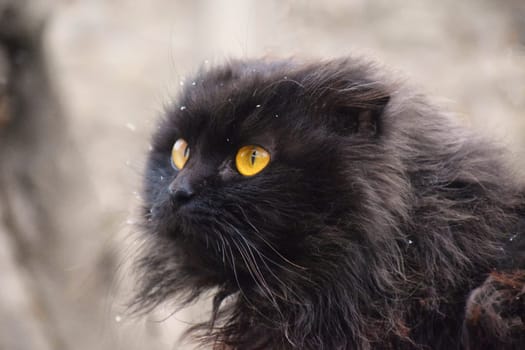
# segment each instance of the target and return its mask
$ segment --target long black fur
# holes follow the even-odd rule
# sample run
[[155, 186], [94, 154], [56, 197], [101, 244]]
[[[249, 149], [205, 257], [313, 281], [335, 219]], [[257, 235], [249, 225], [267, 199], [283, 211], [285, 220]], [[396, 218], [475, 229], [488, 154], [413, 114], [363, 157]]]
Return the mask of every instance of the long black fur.
[[[525, 349], [525, 186], [505, 164], [505, 151], [469, 131], [452, 118], [370, 63], [352, 58], [311, 63], [261, 60], [237, 61], [199, 72], [161, 122], [153, 138], [144, 178], [144, 201], [141, 228], [149, 245], [138, 262], [141, 284], [134, 303], [136, 309], [149, 310], [167, 299], [189, 304], [203, 293], [213, 291], [215, 297], [210, 321], [189, 330], [203, 345], [211, 344], [214, 349], [307, 349], [324, 350], [351, 349]], [[272, 154], [268, 167], [254, 177], [244, 177], [235, 170], [234, 158], [238, 149], [245, 144], [260, 144]], [[188, 141], [192, 153], [184, 170], [176, 171], [169, 162], [172, 144], [181, 137]], [[197, 193], [182, 206], [171, 198], [167, 187], [178, 177], [184, 177]]]

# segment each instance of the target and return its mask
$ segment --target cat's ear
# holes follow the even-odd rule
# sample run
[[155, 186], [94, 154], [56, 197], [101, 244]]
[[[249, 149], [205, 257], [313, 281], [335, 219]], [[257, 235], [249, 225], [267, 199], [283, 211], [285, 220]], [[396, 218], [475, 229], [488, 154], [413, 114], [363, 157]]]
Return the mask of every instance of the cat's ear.
[[357, 135], [367, 137], [374, 137], [380, 135], [382, 127], [382, 119], [384, 111], [390, 100], [390, 96], [380, 88], [372, 87], [359, 87], [355, 88], [334, 91], [332, 96], [328, 98], [329, 102], [328, 122], [331, 130], [343, 136]]

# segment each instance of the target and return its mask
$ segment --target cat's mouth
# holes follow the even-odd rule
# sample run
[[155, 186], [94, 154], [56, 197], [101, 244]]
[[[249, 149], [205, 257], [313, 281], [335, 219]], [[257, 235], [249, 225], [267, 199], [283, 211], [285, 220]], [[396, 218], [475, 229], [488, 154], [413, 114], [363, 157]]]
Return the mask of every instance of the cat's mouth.
[[163, 203], [154, 205], [149, 209], [145, 215], [147, 219], [146, 224], [151, 225], [154, 231], [161, 234], [166, 234], [169, 236], [173, 236], [173, 232], [178, 232], [186, 228], [196, 226], [199, 222], [210, 215], [208, 210], [196, 199], [192, 199], [181, 205], [175, 205], [169, 200], [163, 202]]
[[217, 204], [213, 203], [210, 199], [198, 195], [191, 198], [182, 204], [177, 204], [171, 203], [170, 209], [178, 219], [187, 221], [191, 222], [196, 225], [209, 220], [214, 219], [216, 215], [220, 215], [224, 208], [222, 208]]
[[179, 203], [172, 203], [171, 207], [173, 212], [177, 215], [180, 216], [192, 216], [196, 212], [203, 209], [201, 204], [200, 204], [198, 199], [192, 198], [191, 198], [181, 204]]
[[214, 216], [214, 211], [210, 209], [209, 205], [200, 198], [193, 198], [181, 205], [170, 205], [170, 210], [174, 219], [172, 225], [179, 227], [188, 235], [201, 235], [206, 233], [206, 228], [211, 226], [210, 225], [218, 220]]

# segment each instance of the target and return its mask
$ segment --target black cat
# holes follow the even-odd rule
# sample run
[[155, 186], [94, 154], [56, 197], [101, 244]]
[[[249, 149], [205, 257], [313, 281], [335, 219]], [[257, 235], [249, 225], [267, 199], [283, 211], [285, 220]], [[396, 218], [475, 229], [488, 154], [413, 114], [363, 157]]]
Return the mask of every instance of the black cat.
[[149, 244], [138, 264], [141, 283], [134, 305], [147, 311], [168, 298], [186, 305], [210, 289], [215, 295], [211, 320], [190, 330], [202, 344], [211, 344], [213, 349], [300, 349], [325, 350], [352, 349], [525, 349], [525, 187], [503, 163], [505, 152], [456, 124], [448, 115], [429, 104], [427, 100], [381, 72], [375, 65], [352, 58], [311, 63], [260, 60], [234, 61], [220, 67], [202, 70], [185, 88], [175, 107], [167, 112], [155, 133], [145, 172], [142, 228]]

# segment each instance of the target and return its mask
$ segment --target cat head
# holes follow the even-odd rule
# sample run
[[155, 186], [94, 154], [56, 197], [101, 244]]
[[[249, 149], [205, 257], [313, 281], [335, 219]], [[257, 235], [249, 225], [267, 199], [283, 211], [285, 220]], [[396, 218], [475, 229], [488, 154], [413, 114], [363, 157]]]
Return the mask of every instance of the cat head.
[[[190, 300], [208, 288], [217, 287], [227, 294], [241, 290], [271, 299], [288, 288], [287, 284], [296, 279], [319, 283], [331, 274], [337, 274], [338, 258], [344, 254], [350, 261], [356, 279], [364, 279], [373, 261], [364, 257], [375, 243], [382, 250], [381, 241], [396, 227], [396, 210], [403, 211], [404, 183], [392, 164], [395, 158], [383, 143], [389, 121], [384, 118], [393, 90], [376, 77], [372, 65], [347, 59], [300, 65], [291, 61], [236, 61], [199, 72], [185, 87], [179, 99], [166, 113], [154, 135], [144, 177], [143, 230], [151, 247], [140, 261], [144, 282], [139, 304], [153, 305], [165, 299], [178, 296]], [[393, 210], [381, 209], [386, 204]]]

